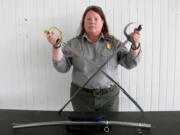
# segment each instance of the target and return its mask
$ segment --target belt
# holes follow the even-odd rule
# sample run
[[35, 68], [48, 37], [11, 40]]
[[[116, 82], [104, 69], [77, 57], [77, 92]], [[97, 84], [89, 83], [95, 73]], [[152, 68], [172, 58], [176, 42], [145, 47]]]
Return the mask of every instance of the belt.
[[[109, 88], [99, 89], [94, 88], [96, 89], [94, 89], [82, 88], [82, 90], [88, 93], [92, 93], [93, 96], [103, 95], [108, 93], [109, 92], [114, 90], [114, 87], [117, 85], [113, 85]], [[79, 88], [81, 87], [73, 83], [71, 84], [78, 88]]]

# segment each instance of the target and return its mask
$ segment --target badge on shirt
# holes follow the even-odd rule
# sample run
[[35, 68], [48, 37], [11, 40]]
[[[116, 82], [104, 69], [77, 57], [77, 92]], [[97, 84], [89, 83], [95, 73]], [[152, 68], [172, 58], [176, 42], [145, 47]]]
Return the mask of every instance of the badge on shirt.
[[106, 47], [107, 47], [108, 50], [111, 50], [111, 44], [107, 43]]

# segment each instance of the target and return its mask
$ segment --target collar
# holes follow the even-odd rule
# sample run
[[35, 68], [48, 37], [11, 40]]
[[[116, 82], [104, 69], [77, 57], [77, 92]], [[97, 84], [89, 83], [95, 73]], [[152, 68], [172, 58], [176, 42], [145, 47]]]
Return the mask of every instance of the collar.
[[[87, 33], [85, 33], [82, 35], [83, 39], [89, 40], [87, 41], [92, 42], [89, 38], [88, 39]], [[97, 41], [100, 40], [104, 40], [104, 36], [103, 33], [101, 33]]]

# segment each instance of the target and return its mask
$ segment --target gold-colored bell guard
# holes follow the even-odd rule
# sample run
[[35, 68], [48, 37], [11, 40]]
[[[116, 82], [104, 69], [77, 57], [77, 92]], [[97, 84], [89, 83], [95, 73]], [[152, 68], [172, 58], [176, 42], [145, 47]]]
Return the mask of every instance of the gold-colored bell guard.
[[54, 29], [58, 31], [60, 37], [56, 44], [57, 45], [62, 41], [62, 37], [63, 35], [61, 30], [54, 26], [46, 30], [44, 30], [44, 32], [46, 35], [50, 33], [48, 32]]

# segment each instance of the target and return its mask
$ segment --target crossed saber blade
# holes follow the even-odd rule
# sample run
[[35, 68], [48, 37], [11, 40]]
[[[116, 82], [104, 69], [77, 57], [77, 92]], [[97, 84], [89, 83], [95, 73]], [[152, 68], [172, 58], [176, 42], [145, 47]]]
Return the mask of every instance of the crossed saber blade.
[[[134, 23], [130, 23], [126, 25], [124, 29], [124, 33], [127, 39], [127, 40], [122, 43], [118, 42], [119, 45], [117, 47], [115, 53], [108, 58], [100, 67], [95, 63], [87, 58], [82, 56], [74, 50], [68, 46], [65, 42], [61, 41], [61, 46], [66, 48], [72, 52], [72, 53], [85, 60], [96, 68], [97, 68], [97, 71], [93, 73], [90, 77], [71, 97], [68, 101], [58, 112], [59, 113], [61, 113], [63, 110], [71, 101], [89, 82], [96, 74], [100, 71], [108, 78], [117, 85], [124, 94], [132, 101], [141, 112], [143, 115], [144, 113], [144, 111], [143, 110], [137, 102], [126, 92], [124, 88], [123, 88], [110, 76], [105, 72], [101, 69], [114, 57], [112, 56], [116, 55], [121, 45], [125, 45], [130, 41], [134, 46], [136, 48], [135, 44], [134, 39], [131, 38], [130, 35], [127, 34], [127, 28]], [[151, 124], [142, 123], [130, 122], [111, 121], [107, 121], [103, 120], [103, 121], [65, 121], [54, 121], [44, 122], [40, 122], [25, 124], [16, 123], [12, 123], [12, 126], [14, 129], [32, 127], [48, 126], [55, 125], [102, 125], [106, 126], [104, 129], [105, 132], [109, 132], [109, 130], [108, 126], [125, 126], [138, 128], [151, 129]], [[136, 29], [139, 31], [142, 29], [141, 25], [138, 25], [140, 26]], [[62, 33], [60, 30], [55, 27], [49, 29], [56, 29], [61, 32], [60, 34], [62, 34]], [[48, 31], [47, 31], [45, 32], [50, 32]], [[61, 38], [62, 40], [62, 37]]]
[[[137, 102], [125, 91], [125, 89], [120, 86], [112, 77], [102, 70], [102, 69], [114, 56], [115, 55], [116, 55], [121, 45], [125, 45], [124, 46], [130, 41], [134, 46], [136, 48], [134, 39], [132, 38], [131, 37], [131, 36], [127, 34], [127, 31], [126, 33], [128, 27], [132, 24], [134, 23], [130, 23], [126, 25], [124, 29], [124, 33], [127, 38], [128, 39], [121, 44], [119, 41], [118, 45], [119, 44], [116, 49], [115, 53], [112, 55], [99, 67], [97, 64], [83, 56], [82, 56], [67, 45], [66, 44], [65, 42], [61, 42], [63, 47], [65, 47], [66, 48], [79, 57], [85, 60], [89, 63], [93, 65], [96, 69], [97, 67], [97, 71], [93, 73], [87, 81], [79, 88], [78, 89], [71, 97], [64, 106], [60, 109], [58, 113], [61, 113], [63, 110], [71, 101], [89, 82], [90, 81], [91, 81], [96, 74], [100, 71], [108, 78], [117, 85], [124, 94], [129, 98], [142, 113], [144, 112], [143, 110]], [[140, 26], [136, 29], [139, 31], [142, 29], [141, 25], [138, 25]]]

